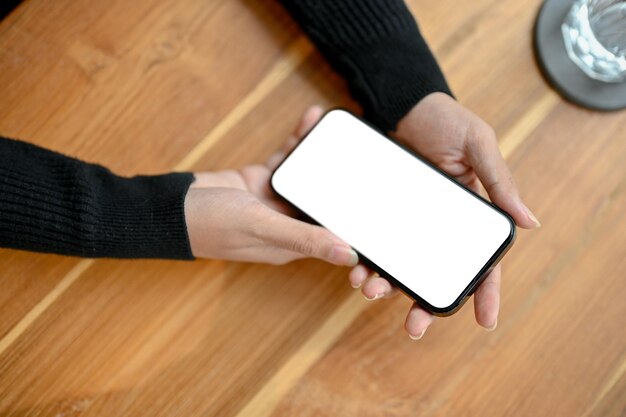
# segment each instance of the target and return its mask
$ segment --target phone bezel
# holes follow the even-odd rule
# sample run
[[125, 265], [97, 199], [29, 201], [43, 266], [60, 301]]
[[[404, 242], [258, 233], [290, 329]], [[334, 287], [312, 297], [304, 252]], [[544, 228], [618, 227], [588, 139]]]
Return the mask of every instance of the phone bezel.
[[274, 193], [295, 210], [300, 213], [311, 223], [324, 227], [325, 226], [316, 220], [281, 194], [274, 186], [273, 180], [276, 173], [293, 152], [301, 145], [320, 122], [330, 113], [340, 111], [360, 121], [400, 148], [414, 157], [474, 197], [478, 199], [505, 217], [510, 226], [510, 231], [508, 236], [498, 249], [486, 263], [468, 285], [450, 305], [445, 307], [437, 307], [432, 305], [417, 294], [374, 262], [355, 249], [361, 262], [395, 285], [403, 292], [426, 310], [438, 316], [448, 316], [454, 313], [459, 309], [502, 258], [514, 243], [516, 236], [516, 226], [510, 215], [488, 200], [484, 198], [420, 155], [405, 145], [395, 140], [367, 121], [343, 108], [332, 108], [325, 112], [318, 122], [311, 128], [273, 171], [270, 180], [270, 186]]

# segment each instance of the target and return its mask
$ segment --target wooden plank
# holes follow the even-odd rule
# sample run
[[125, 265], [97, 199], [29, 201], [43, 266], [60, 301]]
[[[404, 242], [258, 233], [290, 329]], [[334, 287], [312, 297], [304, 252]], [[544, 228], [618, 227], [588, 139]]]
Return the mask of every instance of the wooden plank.
[[5, 250], [0, 250], [0, 305], [0, 352], [4, 351], [5, 338], [21, 319], [67, 275], [76, 264], [76, 260], [50, 255], [33, 256], [33, 254], [25, 252]]
[[131, 390], [131, 397], [140, 393], [141, 401], [128, 403], [128, 413], [146, 411], [145, 400], [152, 403], [148, 410], [155, 413], [162, 412], [164, 405], [154, 399], [168, 397], [167, 411], [174, 412], [182, 407], [189, 411], [199, 407], [216, 415], [235, 407], [263, 383], [264, 375], [271, 375], [276, 363], [286, 359], [301, 342], [302, 337], [314, 331], [321, 320], [331, 313], [349, 290], [343, 278], [345, 272], [315, 262], [303, 262], [284, 268], [232, 265], [216, 262], [202, 262], [179, 265], [164, 262], [158, 269], [150, 262], [98, 262], [83, 279], [76, 282], [28, 331], [29, 337], [18, 340], [4, 356], [0, 370], [2, 381], [0, 409], [22, 410], [37, 407], [41, 413], [59, 413], [65, 405], [56, 402], [57, 398], [90, 399], [101, 412], [120, 411], [106, 393]]
[[[35, 1], [2, 24], [6, 34], [0, 40], [3, 68], [0, 74], [0, 92], [3, 96], [3, 105], [0, 111], [0, 130], [3, 134], [18, 137], [90, 160], [102, 163], [123, 174], [162, 172], [170, 169], [184, 158], [194, 146], [252, 90], [281, 55], [293, 36], [295, 27], [287, 25], [281, 33], [269, 30], [257, 16], [258, 12], [237, 2], [219, 1], [143, 1], [129, 6], [126, 2], [100, 3], [85, 0], [66, 4]], [[225, 81], [236, 76], [224, 90]], [[244, 65], [250, 60], [256, 65]], [[24, 71], [30, 65], [33, 71]]]
[[621, 366], [618, 367], [612, 378], [607, 383], [594, 402], [583, 416], [588, 417], [594, 416], [601, 417], [618, 417], [623, 416], [626, 411], [626, 398], [624, 394], [626, 391], [626, 359], [624, 359]]
[[287, 78], [310, 54], [312, 50], [312, 46], [308, 40], [303, 37], [300, 37], [291, 43], [288, 50], [286, 51], [285, 58], [278, 61], [260, 83], [238, 103], [236, 110], [229, 113], [214, 129], [186, 155], [184, 159], [178, 164], [177, 168], [184, 170], [189, 170], [228, 132], [241, 122], [242, 118], [250, 112], [271, 92]]

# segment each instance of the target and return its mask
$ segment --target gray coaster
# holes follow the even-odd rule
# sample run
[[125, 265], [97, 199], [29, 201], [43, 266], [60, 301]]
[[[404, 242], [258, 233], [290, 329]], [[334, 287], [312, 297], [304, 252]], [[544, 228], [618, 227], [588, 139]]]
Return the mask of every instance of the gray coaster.
[[566, 99], [584, 107], [604, 111], [610, 111], [626, 108], [626, 82], [618, 83], [608, 83], [592, 79], [588, 76], [570, 60], [565, 47], [561, 30], [561, 26], [567, 13], [573, 4], [572, 0], [546, 0], [543, 4], [536, 20], [534, 35], [534, 44], [536, 56], [543, 73], [556, 90]]

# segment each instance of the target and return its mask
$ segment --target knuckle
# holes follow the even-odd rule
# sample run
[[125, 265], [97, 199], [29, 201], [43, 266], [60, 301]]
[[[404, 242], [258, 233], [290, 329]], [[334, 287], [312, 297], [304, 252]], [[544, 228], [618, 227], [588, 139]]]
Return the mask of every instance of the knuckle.
[[295, 240], [292, 244], [292, 251], [309, 255], [313, 254], [315, 251], [316, 243], [314, 238], [310, 235]]
[[293, 242], [292, 251], [310, 256], [315, 255], [319, 252], [325, 237], [324, 231], [315, 227], [312, 228]]
[[470, 145], [477, 147], [483, 147], [490, 144], [498, 142], [495, 131], [490, 125], [485, 122], [481, 121], [470, 124], [468, 131], [468, 141]]

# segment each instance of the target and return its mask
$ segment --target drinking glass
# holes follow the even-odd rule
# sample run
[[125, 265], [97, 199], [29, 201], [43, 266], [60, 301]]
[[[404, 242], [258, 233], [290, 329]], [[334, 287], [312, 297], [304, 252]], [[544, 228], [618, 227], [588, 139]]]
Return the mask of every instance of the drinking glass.
[[578, 66], [583, 71], [592, 78], [606, 82], [622, 82], [626, 80], [626, 0], [576, 0], [562, 25], [562, 31], [566, 48], [569, 56]]

